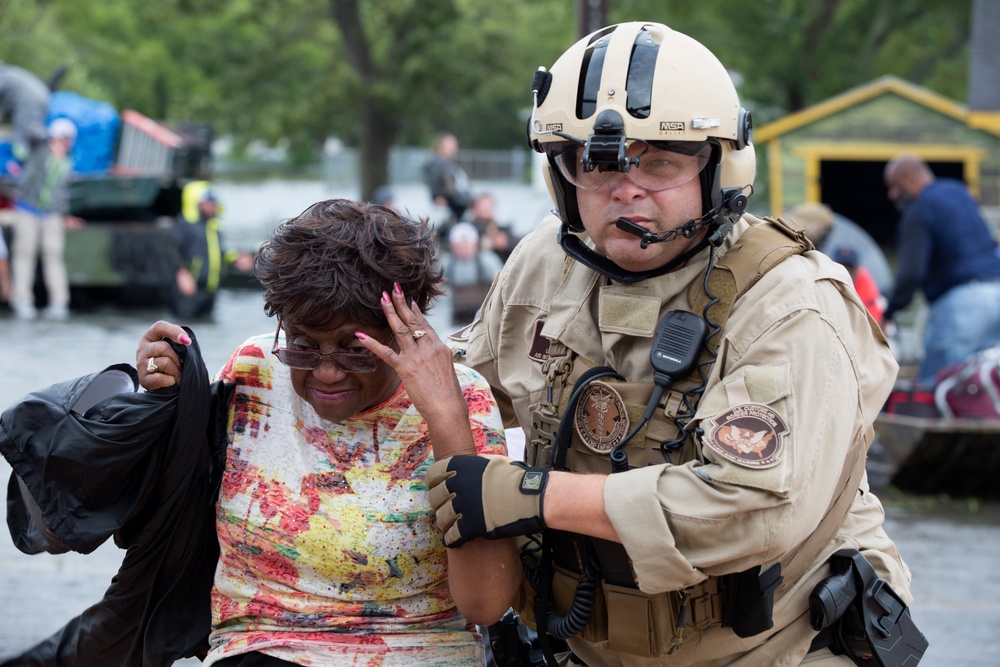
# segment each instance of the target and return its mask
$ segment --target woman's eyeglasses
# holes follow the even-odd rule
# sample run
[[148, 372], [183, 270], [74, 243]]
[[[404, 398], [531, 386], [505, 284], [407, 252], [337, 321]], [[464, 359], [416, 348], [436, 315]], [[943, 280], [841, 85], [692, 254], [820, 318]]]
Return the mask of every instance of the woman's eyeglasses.
[[300, 350], [278, 347], [278, 342], [281, 330], [281, 321], [279, 317], [278, 325], [272, 351], [281, 363], [291, 368], [299, 370], [314, 370], [319, 367], [323, 360], [329, 360], [337, 368], [342, 371], [352, 373], [371, 373], [377, 369], [380, 359], [369, 351], [359, 352], [336, 351], [324, 354], [311, 350]]

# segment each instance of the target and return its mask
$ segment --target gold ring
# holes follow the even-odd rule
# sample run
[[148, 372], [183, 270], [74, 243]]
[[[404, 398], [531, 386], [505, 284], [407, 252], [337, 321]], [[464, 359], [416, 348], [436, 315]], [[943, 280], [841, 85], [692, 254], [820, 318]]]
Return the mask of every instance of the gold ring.
[[159, 370], [154, 357], [150, 357], [147, 362], [146, 369], [147, 373], [153, 374], [158, 372]]
[[427, 331], [420, 329], [418, 329], [412, 333], [412, 336], [414, 340], [418, 340], [427, 334]]

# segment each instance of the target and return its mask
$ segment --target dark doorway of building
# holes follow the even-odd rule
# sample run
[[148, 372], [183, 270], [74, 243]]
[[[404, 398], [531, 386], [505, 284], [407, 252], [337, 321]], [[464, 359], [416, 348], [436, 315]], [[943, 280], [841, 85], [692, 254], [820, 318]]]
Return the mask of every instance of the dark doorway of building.
[[[886, 161], [824, 161], [820, 165], [821, 200], [834, 211], [850, 219], [866, 230], [883, 249], [891, 253], [896, 243], [896, 230], [899, 214], [888, 198], [883, 176]], [[929, 165], [937, 177], [963, 180], [963, 164], [956, 162], [930, 162]]]

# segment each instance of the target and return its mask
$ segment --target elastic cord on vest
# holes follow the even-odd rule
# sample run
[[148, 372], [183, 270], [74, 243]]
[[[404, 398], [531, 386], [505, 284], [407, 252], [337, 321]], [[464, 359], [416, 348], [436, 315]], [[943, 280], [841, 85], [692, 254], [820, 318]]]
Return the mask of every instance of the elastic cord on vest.
[[620, 441], [612, 447], [609, 456], [611, 463], [612, 473], [625, 472], [628, 468], [628, 459], [626, 451], [623, 448], [642, 428], [647, 423], [654, 413], [663, 394], [673, 383], [672, 381], [668, 384], [656, 384], [643, 416], [639, 423]]
[[566, 639], [578, 635], [585, 628], [591, 617], [595, 600], [600, 587], [601, 571], [600, 566], [591, 544], [587, 541], [586, 558], [582, 572], [574, 590], [574, 597], [569, 610], [564, 616], [554, 610], [552, 586], [553, 576], [552, 564], [553, 558], [551, 537], [544, 534], [541, 559], [537, 567], [525, 569], [531, 585], [537, 593], [534, 600], [534, 609], [536, 624], [536, 632], [548, 667], [559, 667], [548, 640], [549, 636], [559, 639]]
[[624, 438], [613, 447], [609, 455], [613, 473], [628, 470], [628, 458], [624, 446], [655, 414], [663, 394], [673, 386], [677, 380], [691, 375], [698, 363], [706, 355], [703, 351], [708, 327], [702, 318], [691, 312], [677, 309], [667, 312], [658, 323], [650, 351], [650, 363], [653, 369], [654, 387], [640, 423]]
[[549, 634], [559, 639], [567, 639], [580, 633], [586, 626], [590, 619], [601, 576], [600, 566], [590, 542], [586, 542], [586, 559], [580, 578], [577, 582], [569, 611], [564, 615], [557, 613], [552, 606], [553, 597], [551, 591], [553, 553], [551, 548], [552, 540], [547, 540], [543, 558], [543, 569], [547, 583], [546, 608], [538, 610], [543, 612], [540, 617], [545, 619], [545, 627]]
[[708, 316], [710, 309], [721, 300], [710, 288], [710, 277], [715, 267], [716, 259], [716, 249], [713, 244], [710, 248], [709, 259], [703, 279], [703, 289], [709, 300], [702, 309], [702, 318], [708, 327], [703, 348], [704, 355], [697, 365], [699, 384], [692, 386], [685, 391], [681, 398], [681, 405], [671, 419], [679, 432], [673, 439], [662, 441], [659, 448], [665, 460], [669, 461], [668, 451], [676, 451], [683, 445], [689, 435], [687, 425], [694, 416], [697, 403], [707, 384], [707, 372], [717, 360], [718, 342], [712, 344], [713, 339], [721, 333], [721, 325]]
[[[648, 421], [651, 415], [644, 414], [640, 421], [623, 439], [613, 446], [609, 454], [611, 463], [612, 473], [625, 472], [628, 468], [628, 458], [623, 446], [629, 442], [641, 429]], [[646, 412], [651, 413], [649, 406], [655, 407], [662, 396], [664, 389], [656, 386]]]
[[630, 284], [665, 274], [681, 266], [707, 246], [709, 241], [703, 240], [686, 252], [658, 268], [641, 272], [635, 272], [627, 271], [610, 259], [598, 253], [589, 247], [575, 234], [570, 229], [564, 221], [556, 238], [564, 251], [570, 257], [591, 269], [619, 283]]
[[565, 462], [567, 453], [571, 442], [572, 422], [580, 396], [589, 383], [601, 377], [611, 376], [620, 381], [624, 382], [625, 378], [609, 367], [602, 366], [591, 368], [581, 375], [575, 384], [558, 429], [551, 460], [551, 470], [566, 470]]
[[[587, 557], [574, 591], [574, 596], [568, 612], [564, 616], [553, 609], [552, 576], [552, 540], [545, 531], [543, 535], [541, 560], [535, 567], [522, 559], [530, 583], [537, 593], [534, 602], [537, 632], [547, 663], [553, 667], [557, 664], [546, 638], [548, 634], [560, 639], [567, 639], [580, 633], [590, 620], [600, 584], [601, 570], [592, 546], [587, 542]], [[613, 377], [622, 382], [625, 378], [609, 367], [593, 367], [582, 374], [575, 384], [559, 426], [550, 465], [552, 470], [566, 470], [566, 458], [571, 439], [573, 415], [582, 392], [593, 381], [602, 377]]]

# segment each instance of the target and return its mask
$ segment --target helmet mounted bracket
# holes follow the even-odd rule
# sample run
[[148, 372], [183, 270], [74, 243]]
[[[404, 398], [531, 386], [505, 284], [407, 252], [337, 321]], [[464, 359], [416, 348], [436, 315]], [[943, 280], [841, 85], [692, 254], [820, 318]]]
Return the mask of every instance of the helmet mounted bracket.
[[594, 125], [594, 133], [589, 136], [581, 161], [582, 170], [589, 173], [596, 168], [600, 171], [609, 171], [628, 172], [631, 166], [637, 165], [639, 161], [638, 157], [629, 158], [627, 153], [626, 138], [622, 116], [616, 110], [606, 109], [599, 114]]

